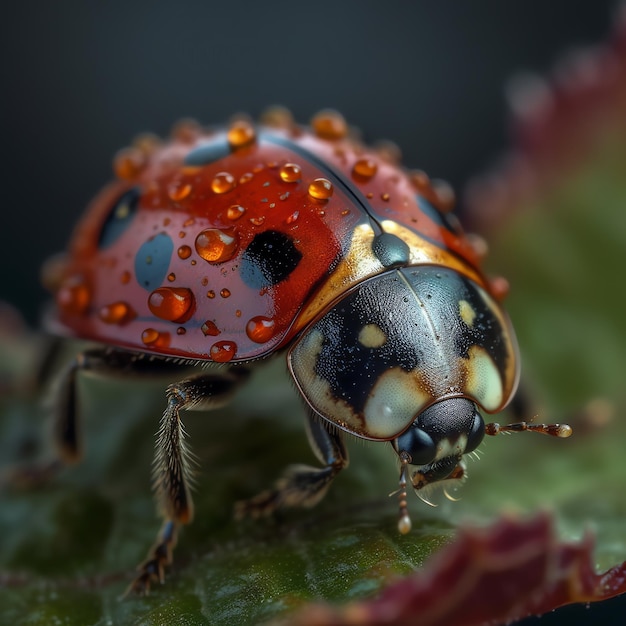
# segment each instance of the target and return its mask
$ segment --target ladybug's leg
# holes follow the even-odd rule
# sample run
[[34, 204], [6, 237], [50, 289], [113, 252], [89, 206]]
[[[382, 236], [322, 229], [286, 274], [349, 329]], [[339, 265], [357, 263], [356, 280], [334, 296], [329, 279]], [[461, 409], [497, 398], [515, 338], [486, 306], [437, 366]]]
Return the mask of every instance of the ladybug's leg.
[[[111, 377], [127, 376], [167, 375], [171, 377], [173, 371], [180, 372], [180, 365], [161, 359], [150, 359], [140, 354], [107, 348], [96, 348], [79, 353], [65, 368], [54, 384], [52, 391], [52, 435], [55, 453], [52, 458], [22, 465], [12, 468], [4, 474], [1, 486], [24, 488], [36, 487], [53, 478], [55, 474], [66, 466], [77, 463], [82, 455], [80, 432], [80, 410], [77, 392], [78, 375], [84, 372]], [[48, 377], [54, 357], [54, 351], [58, 344], [50, 343], [51, 354], [46, 357], [42, 368], [41, 379]]]
[[[93, 349], [78, 354], [58, 378], [52, 393], [53, 400], [52, 417], [52, 435], [56, 453], [51, 459], [27, 464], [13, 468], [7, 473], [6, 484], [12, 487], [35, 487], [48, 481], [60, 470], [67, 465], [78, 462], [81, 455], [76, 390], [77, 376], [80, 371], [107, 371], [111, 369], [109, 363], [112, 353], [106, 350]], [[51, 362], [58, 344], [52, 341], [50, 353], [42, 362], [40, 380], [48, 377]]]
[[326, 493], [332, 481], [340, 471], [348, 466], [348, 454], [340, 431], [330, 424], [309, 411], [307, 426], [307, 432], [310, 444], [316, 456], [325, 467], [319, 468], [303, 465], [293, 465], [288, 467], [273, 489], [263, 492], [251, 499], [237, 503], [235, 513], [237, 518], [248, 516], [257, 517], [269, 515], [280, 508], [311, 507], [318, 503]]
[[153, 476], [153, 483], [157, 498], [160, 513], [165, 519], [156, 541], [145, 560], [138, 568], [140, 572], [129, 588], [129, 592], [148, 594], [152, 581], [164, 582], [164, 568], [172, 562], [172, 553], [177, 541], [178, 526], [191, 523], [193, 516], [193, 503], [189, 487], [192, 479], [194, 461], [184, 439], [184, 430], [180, 414], [180, 410], [209, 409], [216, 408], [228, 402], [236, 389], [248, 378], [249, 372], [246, 368], [239, 366], [213, 374], [202, 374], [170, 385], [167, 390], [167, 406], [162, 416], [157, 437]]

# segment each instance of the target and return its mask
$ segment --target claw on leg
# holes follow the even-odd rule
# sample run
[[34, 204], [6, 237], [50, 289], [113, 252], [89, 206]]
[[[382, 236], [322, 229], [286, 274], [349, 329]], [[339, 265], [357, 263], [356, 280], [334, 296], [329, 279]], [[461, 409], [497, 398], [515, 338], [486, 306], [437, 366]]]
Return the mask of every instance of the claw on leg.
[[136, 569], [140, 572], [126, 590], [124, 597], [133, 594], [145, 596], [149, 595], [152, 583], [158, 583], [163, 584], [165, 579], [165, 567], [171, 565], [173, 550], [177, 541], [177, 526], [175, 522], [167, 520], [163, 525], [159, 534], [159, 538], [149, 552], [148, 556]]

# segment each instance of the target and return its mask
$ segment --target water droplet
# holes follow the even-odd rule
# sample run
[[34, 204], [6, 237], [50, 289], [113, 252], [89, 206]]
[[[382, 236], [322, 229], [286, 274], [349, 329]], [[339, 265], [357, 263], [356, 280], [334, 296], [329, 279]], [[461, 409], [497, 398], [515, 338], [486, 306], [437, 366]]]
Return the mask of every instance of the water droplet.
[[424, 171], [420, 170], [411, 170], [409, 173], [409, 178], [414, 188], [422, 193], [426, 192], [430, 190], [430, 180], [428, 175]]
[[265, 221], [265, 216], [258, 216], [256, 217], [250, 218], [249, 222], [256, 226], [262, 226]]
[[342, 115], [336, 111], [331, 109], [327, 109], [319, 112], [312, 119], [311, 124], [314, 131], [317, 136], [324, 139], [335, 140], [343, 138], [347, 135], [348, 129], [346, 121]]
[[274, 320], [261, 316], [256, 316], [249, 320], [246, 326], [246, 333], [250, 339], [256, 343], [264, 343], [270, 340], [274, 336], [275, 324]]
[[207, 277], [203, 277], [201, 280], [201, 284], [202, 286], [206, 286], [208, 283], [208, 279]]
[[184, 118], [175, 123], [170, 134], [173, 139], [185, 143], [191, 143], [196, 140], [198, 136], [202, 134], [202, 127], [197, 121], [191, 118]]
[[213, 179], [211, 183], [211, 187], [214, 193], [218, 194], [222, 194], [230, 191], [234, 188], [236, 183], [234, 178], [231, 173], [225, 172], [219, 172]]
[[211, 299], [215, 298], [216, 294], [215, 294], [214, 290], [210, 290], [207, 292], [207, 296], [210, 300]]
[[126, 302], [118, 301], [109, 305], [103, 306], [98, 313], [99, 318], [104, 322], [108, 324], [117, 324], [121, 325], [129, 321], [135, 317], [136, 313]]
[[169, 186], [168, 191], [168, 195], [171, 200], [175, 202], [179, 202], [186, 198], [192, 192], [192, 186], [188, 183], [184, 183], [179, 181]]
[[193, 309], [194, 299], [193, 294], [190, 289], [185, 288], [161, 287], [152, 292], [148, 299], [148, 305], [152, 313], [161, 319], [169, 321], [178, 321], [184, 319], [187, 314]]
[[334, 189], [332, 183], [328, 180], [324, 178], [317, 178], [310, 183], [308, 190], [309, 195], [316, 199], [321, 200], [328, 200], [333, 194]]
[[232, 221], [237, 220], [242, 217], [246, 210], [243, 206], [237, 205], [231, 205], [227, 210], [226, 214], [228, 219]]
[[206, 261], [213, 264], [223, 263], [233, 258], [237, 251], [239, 243], [235, 233], [231, 230], [210, 229], [206, 229], [199, 233], [195, 241], [195, 247], [198, 254]]
[[389, 140], [384, 140], [377, 142], [375, 148], [380, 158], [388, 163], [396, 165], [400, 164], [402, 157], [401, 151], [398, 145]]
[[180, 231], [178, 235], [181, 239], [186, 237], [186, 232], [184, 231]]
[[220, 295], [222, 298], [226, 298], [230, 297], [231, 293], [229, 289], [225, 288], [224, 288], [220, 291]]
[[354, 176], [366, 179], [371, 179], [376, 175], [378, 167], [376, 162], [369, 158], [361, 158], [354, 163], [352, 172]]
[[81, 276], [73, 276], [64, 280], [59, 290], [56, 294], [56, 302], [59, 308], [65, 313], [72, 315], [81, 315], [87, 313], [91, 300], [91, 292], [87, 284]]
[[254, 176], [251, 172], [247, 172], [242, 175], [239, 180], [239, 184], [244, 184], [250, 181]]
[[432, 181], [433, 192], [435, 192], [437, 203], [437, 207], [444, 213], [448, 213], [452, 211], [455, 205], [456, 198], [455, 197], [455, 193], [451, 185], [445, 181], [438, 179]]
[[165, 348], [169, 346], [170, 342], [170, 334], [166, 332], [159, 332], [152, 328], [148, 328], [142, 332], [142, 342], [147, 346], [154, 349]]
[[195, 224], [195, 218], [191, 217], [192, 218], [188, 218], [183, 224], [183, 227], [187, 227], [191, 226]]
[[236, 344], [231, 341], [220, 341], [212, 345], [210, 349], [210, 357], [217, 362], [228, 362], [232, 360], [235, 355], [237, 348]]
[[153, 345], [158, 341], [160, 337], [160, 333], [156, 330], [152, 328], [148, 328], [143, 331], [141, 336], [142, 342], [146, 345]]
[[227, 139], [232, 149], [236, 149], [244, 147], [254, 142], [256, 138], [255, 130], [251, 123], [246, 120], [238, 120], [233, 122], [227, 132]]
[[239, 318], [242, 316], [242, 311], [238, 309], [235, 311], [235, 315], [238, 319]]
[[167, 279], [169, 282], [173, 282], [176, 280], [176, 276], [175, 273], [171, 272], [173, 273], [168, 274]]
[[122, 284], [127, 284], [129, 283], [131, 279], [131, 275], [129, 271], [124, 271], [121, 275], [120, 280]]
[[217, 336], [221, 332], [213, 321], [208, 320], [203, 323], [201, 327], [202, 333], [206, 336]]
[[179, 257], [179, 258], [184, 260], [190, 257], [192, 252], [191, 248], [187, 245], [183, 245], [178, 248], [177, 253]]
[[500, 302], [504, 300], [508, 294], [510, 290], [510, 285], [507, 279], [501, 276], [490, 278], [489, 283], [489, 287], [492, 294], [495, 299]]
[[287, 128], [293, 125], [294, 121], [291, 113], [287, 108], [280, 106], [272, 106], [265, 110], [261, 115], [260, 119], [262, 124], [272, 127], [279, 128]]
[[133, 146], [140, 150], [144, 155], [149, 155], [155, 152], [163, 143], [160, 137], [152, 133], [142, 133], [134, 138], [133, 142]]
[[177, 335], [185, 335], [186, 333], [186, 328], [184, 327], [178, 327], [176, 331]]
[[280, 169], [279, 174], [282, 181], [290, 183], [298, 182], [301, 178], [301, 168], [297, 164], [291, 163], [285, 163]]
[[471, 248], [474, 253], [480, 260], [484, 259], [487, 255], [489, 250], [487, 241], [482, 237], [475, 233], [466, 233], [466, 239]]
[[390, 194], [385, 192], [381, 194], [381, 199], [384, 201], [389, 201], [390, 197]]
[[121, 179], [131, 181], [137, 178], [146, 165], [146, 156], [140, 149], [133, 147], [129, 147], [121, 150], [115, 155], [113, 162], [113, 167], [115, 175]]
[[289, 225], [293, 223], [298, 219], [299, 215], [299, 211], [296, 211], [293, 213], [285, 219], [285, 224]]

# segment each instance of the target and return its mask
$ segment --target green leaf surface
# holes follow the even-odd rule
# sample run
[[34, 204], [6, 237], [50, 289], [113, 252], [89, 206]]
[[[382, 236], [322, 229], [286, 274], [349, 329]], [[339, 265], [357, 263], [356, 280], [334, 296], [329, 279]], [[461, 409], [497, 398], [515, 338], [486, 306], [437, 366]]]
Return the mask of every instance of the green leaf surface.
[[[455, 493], [459, 503], [432, 496], [441, 505], [433, 510], [412, 496], [410, 506], [415, 529], [406, 537], [396, 531], [396, 499], [387, 497], [397, 486], [397, 469], [390, 446], [351, 441], [351, 467], [337, 479], [327, 498], [313, 510], [285, 513], [272, 520], [232, 522], [233, 503], [267, 488], [287, 463], [315, 463], [304, 434], [301, 405], [279, 359], [261, 369], [230, 406], [211, 413], [189, 413], [184, 417], [190, 443], [200, 462], [194, 523], [183, 531], [167, 581], [147, 598], [120, 599], [159, 528], [149, 487], [154, 434], [162, 407], [164, 384], [82, 378], [80, 384], [84, 425], [85, 457], [81, 465], [64, 470], [51, 484], [31, 492], [0, 493], [0, 624], [253, 624], [284, 616], [315, 599], [341, 604], [373, 595], [390, 581], [414, 570], [454, 536], [455, 527], [469, 519], [485, 524], [507, 508], [530, 512], [546, 506], [555, 511], [563, 538], [579, 538], [590, 525], [597, 535], [597, 566], [601, 571], [626, 559], [626, 516], [624, 445], [626, 434], [624, 376], [626, 371], [623, 270], [626, 247], [626, 146], [610, 137], [571, 175], [509, 218], [492, 243], [488, 267], [508, 276], [513, 287], [508, 303], [522, 346], [524, 372], [542, 421], [564, 421], [594, 397], [613, 409], [613, 417], [599, 408], [574, 421], [575, 435], [566, 441], [525, 434], [489, 438], [481, 447], [482, 460], [469, 463], [469, 481]], [[5, 394], [0, 405], [0, 466], [6, 466], [27, 457], [45, 437], [44, 412], [34, 394]], [[15, 337], [1, 344], [2, 372], [11, 369]], [[26, 337], [25, 349], [38, 350]]]

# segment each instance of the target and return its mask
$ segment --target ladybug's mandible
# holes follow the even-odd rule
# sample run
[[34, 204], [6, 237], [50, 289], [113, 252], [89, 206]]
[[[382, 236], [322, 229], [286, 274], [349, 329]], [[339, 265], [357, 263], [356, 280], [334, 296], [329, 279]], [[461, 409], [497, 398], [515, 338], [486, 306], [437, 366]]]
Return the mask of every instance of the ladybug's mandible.
[[162, 579], [180, 525], [190, 522], [193, 513], [180, 410], [221, 404], [246, 377], [250, 366], [277, 352], [284, 352], [290, 372], [307, 406], [309, 440], [323, 468], [298, 467], [287, 472], [277, 487], [239, 505], [238, 513], [266, 514], [278, 508], [315, 505], [347, 462], [343, 432], [368, 440], [390, 441], [400, 460], [400, 532], [411, 530], [406, 501], [406, 482], [418, 492], [435, 482], [464, 477], [463, 455], [475, 450], [485, 435], [505, 430], [531, 430], [565, 437], [572, 431], [565, 425], [485, 424], [480, 412], [499, 413], [514, 395], [520, 374], [516, 340], [508, 317], [499, 302], [503, 293], [479, 270], [480, 248], [451, 215], [452, 195], [445, 185], [431, 183], [425, 174], [401, 168], [394, 147], [369, 148], [354, 137], [342, 116], [328, 110], [314, 116], [310, 128], [296, 125], [287, 111], [274, 109], [257, 125], [241, 117], [226, 127], [205, 129], [192, 122], [179, 123], [166, 143], [146, 135], [118, 154], [114, 163], [117, 179], [97, 196], [75, 230], [67, 255], [46, 268], [45, 279], [56, 295], [57, 311], [50, 324], [56, 333], [91, 340], [103, 346], [80, 354], [62, 377], [55, 419], [63, 459], [77, 459], [75, 380], [78, 371], [123, 369], [134, 372], [211, 363], [219, 364], [169, 386], [157, 443], [155, 485], [166, 522], [133, 587], [138, 592], [148, 591], [152, 579]]

